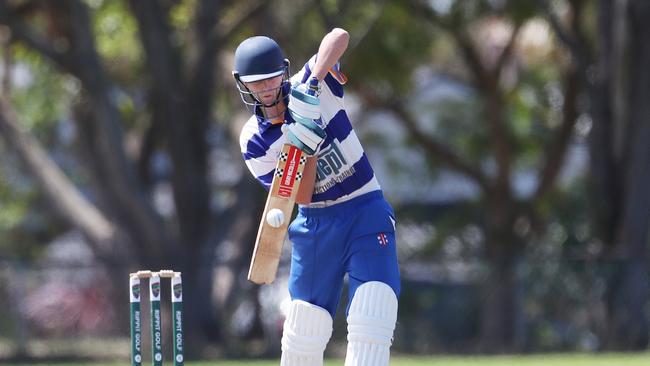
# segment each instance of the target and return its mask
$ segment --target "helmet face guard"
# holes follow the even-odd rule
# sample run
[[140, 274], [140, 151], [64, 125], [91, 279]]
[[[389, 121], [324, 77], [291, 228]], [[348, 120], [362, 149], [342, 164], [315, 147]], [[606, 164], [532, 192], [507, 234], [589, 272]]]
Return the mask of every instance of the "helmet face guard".
[[[234, 57], [234, 66], [233, 75], [242, 100], [247, 108], [253, 113], [269, 118], [277, 117], [282, 112], [283, 86], [289, 84], [289, 63], [279, 45], [271, 38], [264, 36], [255, 36], [246, 39], [237, 47]], [[272, 103], [264, 104], [259, 96], [260, 92], [254, 94], [245, 84], [255, 82], [281, 76], [282, 80], [278, 88], [261, 91], [265, 93], [272, 92], [276, 95]]]
[[[242, 101], [252, 114], [260, 114], [268, 119], [274, 118], [285, 111], [280, 104], [284, 98], [283, 92], [283, 88], [289, 84], [289, 61], [284, 59], [282, 68], [276, 72], [265, 75], [265, 77], [252, 79], [250, 77], [240, 75], [238, 71], [233, 71], [233, 76]], [[246, 86], [245, 82], [254, 82], [276, 77], [282, 75], [282, 80], [278, 87], [266, 90], [262, 90], [258, 92], [253, 92]], [[263, 103], [258, 95], [270, 91], [274, 92], [275, 98], [271, 103], [267, 104]]]

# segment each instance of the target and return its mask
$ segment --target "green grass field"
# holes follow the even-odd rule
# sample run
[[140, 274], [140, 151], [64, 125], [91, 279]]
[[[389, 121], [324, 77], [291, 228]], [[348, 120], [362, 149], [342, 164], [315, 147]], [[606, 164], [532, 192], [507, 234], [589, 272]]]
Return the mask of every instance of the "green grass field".
[[[424, 357], [396, 357], [392, 359], [391, 366], [422, 366], [426, 365], [441, 366], [541, 366], [643, 366], [650, 365], [650, 353], [634, 353], [632, 354], [557, 354], [526, 356], [490, 356], [462, 357], [458, 356]], [[247, 361], [222, 361], [185, 363], [190, 366], [276, 366], [280, 363], [276, 360], [262, 361]], [[125, 366], [127, 363], [57, 363], [52, 366]], [[324, 364], [328, 366], [343, 366], [343, 360], [329, 360]], [[143, 361], [143, 365], [149, 364]], [[0, 364], [9, 366], [12, 364]]]

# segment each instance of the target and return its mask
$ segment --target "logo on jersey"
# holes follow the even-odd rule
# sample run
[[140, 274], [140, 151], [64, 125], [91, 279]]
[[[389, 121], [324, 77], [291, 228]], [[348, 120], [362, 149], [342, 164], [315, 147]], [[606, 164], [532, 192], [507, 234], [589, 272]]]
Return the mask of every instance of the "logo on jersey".
[[332, 140], [332, 144], [326, 149], [320, 152], [318, 157], [317, 168], [316, 186], [314, 190], [315, 194], [323, 193], [335, 185], [341, 182], [355, 173], [355, 168], [352, 166], [348, 166], [348, 162], [344, 156], [337, 142]]
[[339, 175], [341, 168], [348, 164], [337, 143], [333, 141], [329, 148], [320, 152], [318, 159], [317, 170], [317, 181], [321, 181], [331, 175]]

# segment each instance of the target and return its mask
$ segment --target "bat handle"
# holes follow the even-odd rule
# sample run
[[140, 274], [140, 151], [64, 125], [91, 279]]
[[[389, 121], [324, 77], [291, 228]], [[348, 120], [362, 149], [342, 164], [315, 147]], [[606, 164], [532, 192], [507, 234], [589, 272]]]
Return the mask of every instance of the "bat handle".
[[307, 94], [310, 95], [315, 96], [318, 90], [318, 88], [319, 80], [315, 77], [311, 77], [308, 82]]

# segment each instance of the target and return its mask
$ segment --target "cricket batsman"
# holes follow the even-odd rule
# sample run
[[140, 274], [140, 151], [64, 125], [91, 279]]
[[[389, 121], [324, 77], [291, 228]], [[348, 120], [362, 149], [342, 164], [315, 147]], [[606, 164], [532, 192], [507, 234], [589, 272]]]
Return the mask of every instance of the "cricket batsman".
[[245, 39], [235, 51], [233, 76], [244, 103], [253, 114], [241, 130], [240, 143], [245, 163], [257, 180], [269, 190], [281, 147], [288, 141], [308, 155], [296, 201], [299, 205], [297, 216], [288, 229], [292, 250], [289, 290], [292, 301], [283, 328], [281, 366], [310, 366], [323, 365], [323, 353], [331, 336], [333, 319], [340, 300], [345, 274], [349, 282], [349, 302], [346, 309], [348, 328], [346, 366], [383, 366], [389, 364], [390, 350], [397, 315], [400, 280], [396, 249], [394, 212], [383, 196], [379, 183], [348, 117], [344, 103], [344, 86], [347, 78], [341, 73], [339, 60], [347, 48], [349, 36], [345, 30], [336, 28], [323, 37], [317, 53], [292, 77], [289, 73], [289, 63], [278, 44], [268, 37], [258, 36]]

